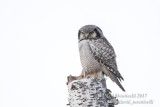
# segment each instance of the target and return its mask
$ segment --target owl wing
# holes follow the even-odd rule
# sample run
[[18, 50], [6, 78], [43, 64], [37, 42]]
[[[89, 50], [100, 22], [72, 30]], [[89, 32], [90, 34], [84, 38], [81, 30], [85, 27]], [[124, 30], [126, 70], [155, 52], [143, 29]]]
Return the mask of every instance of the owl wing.
[[104, 66], [106, 69], [107, 70], [103, 72], [110, 77], [112, 81], [116, 82], [119, 87], [124, 91], [125, 91], [123, 87], [122, 86], [119, 81], [124, 80], [120, 73], [119, 72], [117, 66], [116, 60], [116, 56], [115, 52], [113, 48], [106, 38], [101, 38], [97, 39], [90, 39], [89, 44], [91, 48], [92, 52], [93, 55], [95, 59], [103, 65], [104, 65]]

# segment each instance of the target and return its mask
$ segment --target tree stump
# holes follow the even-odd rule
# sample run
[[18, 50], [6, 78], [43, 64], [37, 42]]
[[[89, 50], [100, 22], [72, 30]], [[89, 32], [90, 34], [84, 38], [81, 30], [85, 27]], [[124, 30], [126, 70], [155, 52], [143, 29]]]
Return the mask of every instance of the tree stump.
[[67, 84], [68, 86], [69, 96], [68, 101], [69, 99], [69, 104], [66, 105], [69, 105], [71, 107], [113, 107], [118, 104], [118, 99], [114, 98], [116, 97], [111, 96], [111, 93], [109, 89], [107, 89], [106, 82], [106, 80], [105, 79], [91, 78], [84, 78], [79, 76], [79, 77], [72, 76], [68, 76], [68, 80]]

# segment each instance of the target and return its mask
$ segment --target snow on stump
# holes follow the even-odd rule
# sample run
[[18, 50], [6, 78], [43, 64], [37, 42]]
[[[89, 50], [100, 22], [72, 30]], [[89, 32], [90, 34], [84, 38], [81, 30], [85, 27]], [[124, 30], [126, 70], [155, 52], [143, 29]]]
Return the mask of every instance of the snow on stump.
[[91, 78], [83, 78], [83, 79], [80, 77], [68, 76], [68, 81], [67, 86], [68, 84], [69, 98], [69, 104], [67, 104], [71, 107], [113, 107], [118, 104], [118, 99], [114, 98], [116, 97], [111, 96], [110, 91], [107, 89], [106, 85], [106, 81], [105, 79]]

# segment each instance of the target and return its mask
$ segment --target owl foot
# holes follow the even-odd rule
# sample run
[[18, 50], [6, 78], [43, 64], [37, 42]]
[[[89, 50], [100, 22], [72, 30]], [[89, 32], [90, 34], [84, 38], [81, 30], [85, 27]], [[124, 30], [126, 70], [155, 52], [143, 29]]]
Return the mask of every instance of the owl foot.
[[88, 79], [91, 78], [89, 75], [85, 77]]

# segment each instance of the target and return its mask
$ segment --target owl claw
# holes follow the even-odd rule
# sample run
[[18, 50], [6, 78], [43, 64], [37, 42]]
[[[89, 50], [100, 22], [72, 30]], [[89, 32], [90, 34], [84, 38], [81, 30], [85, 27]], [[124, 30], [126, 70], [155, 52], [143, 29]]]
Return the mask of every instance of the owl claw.
[[83, 75], [81, 75], [82, 80], [85, 76]]
[[91, 78], [89, 77], [91, 76], [86, 76], [87, 79]]

